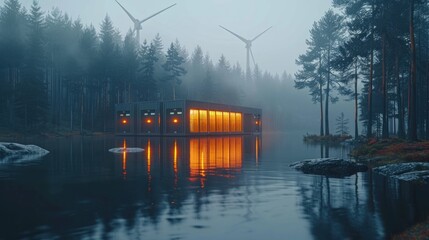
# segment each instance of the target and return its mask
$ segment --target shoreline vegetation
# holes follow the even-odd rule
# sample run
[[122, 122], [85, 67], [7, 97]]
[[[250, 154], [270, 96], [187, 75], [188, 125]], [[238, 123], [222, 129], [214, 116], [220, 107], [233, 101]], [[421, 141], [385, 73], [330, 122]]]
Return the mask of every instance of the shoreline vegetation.
[[371, 139], [360, 138], [356, 141], [351, 135], [330, 135], [322, 136], [314, 134], [308, 134], [303, 136], [303, 141], [306, 143], [317, 144], [327, 144], [332, 143], [336, 144], [345, 143], [352, 143], [354, 146], [350, 154], [351, 157], [355, 158], [357, 162], [365, 163], [371, 168], [390, 164], [414, 162], [429, 162], [429, 141], [408, 141], [404, 139], [393, 137], [385, 139], [369, 138]]
[[429, 141], [415, 141], [411, 142], [403, 139], [398, 138], [378, 139], [372, 138], [354, 147], [354, 148], [351, 152], [351, 156], [355, 158], [359, 162], [365, 163], [371, 168], [390, 164], [416, 162], [429, 162]]
[[352, 139], [352, 136], [348, 135], [326, 135], [322, 136], [314, 134], [308, 135], [310, 134], [308, 134], [304, 136], [303, 139], [305, 143], [323, 143], [321, 144], [328, 143], [339, 143]]

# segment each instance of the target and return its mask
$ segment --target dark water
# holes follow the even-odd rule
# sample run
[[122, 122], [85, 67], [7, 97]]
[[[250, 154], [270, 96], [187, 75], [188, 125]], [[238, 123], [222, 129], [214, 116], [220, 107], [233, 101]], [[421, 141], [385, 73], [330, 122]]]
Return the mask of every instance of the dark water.
[[261, 137], [256, 136], [211, 138], [126, 138], [127, 147], [140, 147], [146, 150], [141, 153], [113, 154], [107, 149], [124, 146], [124, 138], [101, 137], [62, 139], [26, 140], [48, 149], [51, 153], [43, 158], [32, 162], [16, 164], [0, 163], [0, 239], [32, 238], [119, 239], [129, 238], [134, 239], [385, 239], [428, 217], [429, 213], [429, 188], [424, 186], [414, 186], [393, 181], [368, 173], [359, 174], [343, 179], [339, 179], [310, 175], [304, 175], [289, 168], [291, 162], [328, 155], [332, 157], [347, 157], [348, 149], [343, 147], [309, 146], [302, 143], [302, 134], [267, 134]]

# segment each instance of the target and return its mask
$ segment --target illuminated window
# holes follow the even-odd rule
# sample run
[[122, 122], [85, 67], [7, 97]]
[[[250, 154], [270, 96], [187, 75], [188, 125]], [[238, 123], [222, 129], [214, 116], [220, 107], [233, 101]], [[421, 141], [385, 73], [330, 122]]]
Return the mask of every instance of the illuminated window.
[[190, 123], [190, 133], [197, 133], [201, 132], [204, 133], [209, 132], [211, 133], [216, 132], [220, 133], [225, 132], [242, 132], [243, 130], [242, 113], [228, 112], [217, 111], [203, 110], [191, 109], [189, 113], [190, 115], [189, 121]]
[[191, 133], [195, 133], [199, 132], [199, 114], [198, 110], [191, 109], [190, 112], [190, 131]]
[[200, 126], [200, 132], [207, 132], [208, 127], [207, 114], [207, 110], [199, 110]]
[[230, 131], [233, 132], [237, 132], [236, 123], [236, 115], [235, 113], [231, 113], [230, 116]]
[[222, 112], [216, 111], [216, 132], [223, 132], [223, 123]]
[[209, 132], [216, 132], [216, 112], [214, 111], [209, 111]]
[[236, 122], [236, 128], [237, 132], [241, 132], [243, 131], [242, 122], [242, 114], [240, 113], [236, 113], [235, 116], [236, 120], [235, 118]]
[[229, 112], [223, 112], [223, 131], [225, 132], [229, 132], [230, 130], [230, 121], [229, 123], [230, 116]]

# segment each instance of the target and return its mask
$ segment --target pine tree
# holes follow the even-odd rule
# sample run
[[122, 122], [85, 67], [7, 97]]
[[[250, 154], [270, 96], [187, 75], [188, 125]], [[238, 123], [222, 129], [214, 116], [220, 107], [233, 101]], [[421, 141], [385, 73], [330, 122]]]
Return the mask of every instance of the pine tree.
[[6, 0], [3, 7], [0, 10], [0, 69], [4, 71], [5, 76], [0, 83], [0, 122], [3, 122], [10, 126], [15, 126], [16, 121], [15, 117], [16, 89], [21, 77], [20, 70], [24, 64], [25, 56], [27, 23], [26, 20], [26, 13], [22, 7], [18, 0]]
[[100, 46], [100, 50], [98, 62], [99, 66], [98, 70], [101, 81], [101, 101], [100, 116], [103, 123], [103, 131], [107, 131], [107, 121], [113, 102], [111, 94], [113, 82], [114, 72], [115, 67], [114, 64], [117, 48], [115, 41], [115, 33], [113, 25], [109, 16], [107, 14], [101, 25], [100, 36], [101, 42]]
[[154, 74], [155, 72], [155, 65], [158, 61], [158, 58], [156, 56], [156, 46], [152, 43], [148, 47], [146, 41], [144, 41], [139, 53], [140, 55], [140, 67], [139, 71], [141, 74], [142, 96], [142, 100], [153, 100], [157, 99], [157, 91], [158, 89]]
[[40, 7], [36, 1], [33, 1], [29, 18], [29, 23], [28, 48], [24, 66], [23, 69], [23, 77], [17, 87], [17, 94], [15, 106], [17, 115], [27, 130], [31, 126], [39, 126], [46, 122], [47, 118], [47, 113], [48, 107], [46, 86], [44, 82], [44, 72], [43, 23], [43, 14]]
[[180, 85], [182, 81], [180, 77], [184, 75], [188, 72], [181, 66], [185, 63], [184, 57], [180, 56], [178, 49], [173, 45], [175, 44], [171, 43], [170, 47], [167, 52], [165, 65], [164, 63], [163, 67], [164, 69], [167, 73], [168, 74], [166, 80], [171, 84], [173, 92], [173, 100], [177, 99], [176, 98], [176, 85]]
[[[310, 32], [311, 38], [307, 42], [308, 48], [307, 52], [299, 57], [297, 64], [303, 67], [296, 75], [297, 80], [295, 87], [299, 89], [308, 88], [314, 102], [320, 102], [321, 117], [322, 122], [324, 117], [325, 126], [320, 128], [321, 135], [325, 134], [329, 136], [329, 103], [335, 103], [339, 98], [334, 96], [333, 90], [338, 90], [343, 83], [341, 78], [336, 77], [333, 73], [333, 63], [338, 52], [338, 47], [343, 40], [344, 29], [343, 22], [343, 18], [329, 9], [325, 14], [318, 22], [314, 23], [313, 27]], [[322, 103], [325, 100], [324, 116]]]
[[349, 133], [349, 127], [348, 129], [349, 120], [346, 118], [345, 117], [343, 111], [336, 119], [337, 131], [335, 132], [339, 135], [343, 135], [341, 136], [348, 135]]
[[131, 102], [132, 97], [131, 84], [135, 82], [137, 69], [138, 69], [138, 56], [137, 47], [138, 43], [134, 39], [132, 31], [129, 31], [126, 36], [124, 42], [124, 48], [123, 53], [124, 57], [123, 62], [124, 71], [123, 78], [123, 102]]

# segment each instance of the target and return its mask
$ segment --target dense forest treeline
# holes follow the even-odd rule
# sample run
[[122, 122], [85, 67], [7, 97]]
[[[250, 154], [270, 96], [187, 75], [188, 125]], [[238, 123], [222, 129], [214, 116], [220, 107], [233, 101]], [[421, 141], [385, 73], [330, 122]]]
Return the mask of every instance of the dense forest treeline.
[[113, 110], [116, 103], [154, 100], [189, 99], [250, 106], [262, 107], [271, 127], [276, 128], [283, 127], [285, 115], [284, 104], [272, 104], [275, 102], [280, 103], [286, 87], [285, 81], [291, 81], [291, 76], [285, 73], [281, 76], [262, 71], [255, 65], [251, 79], [246, 79], [239, 63], [231, 65], [224, 55], [214, 62], [198, 45], [191, 53], [177, 41], [165, 46], [159, 34], [152, 40], [138, 44], [131, 30], [123, 38], [107, 15], [102, 21], [98, 30], [92, 25], [84, 25], [79, 19], [74, 20], [56, 8], [45, 13], [35, 0], [29, 10], [25, 9], [18, 0], [6, 0], [0, 10], [0, 125], [2, 129], [33, 131], [43, 131], [47, 129], [66, 130], [111, 131], [113, 127]]
[[299, 89], [308, 89], [314, 103], [318, 103], [320, 108], [320, 135], [329, 135], [329, 107], [331, 103], [338, 101], [338, 96], [344, 96], [353, 100], [355, 104], [354, 135], [359, 136], [358, 121], [362, 121], [365, 128], [361, 131], [369, 137], [378, 136], [386, 138], [393, 134], [411, 140], [419, 138], [429, 139], [429, 6], [427, 0], [333, 0], [333, 10], [329, 10], [319, 21], [315, 22], [310, 32], [311, 37], [307, 40], [308, 50], [296, 60], [300, 68], [296, 75], [295, 87]]

